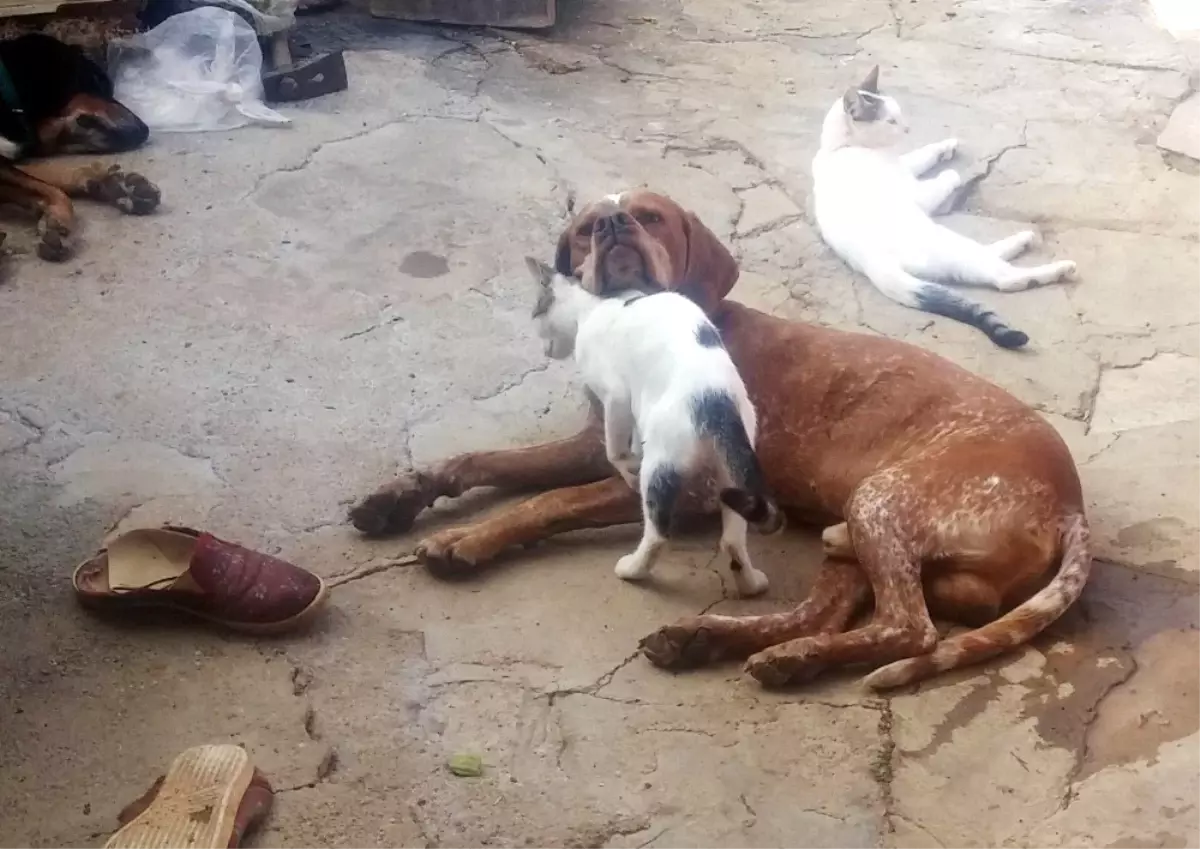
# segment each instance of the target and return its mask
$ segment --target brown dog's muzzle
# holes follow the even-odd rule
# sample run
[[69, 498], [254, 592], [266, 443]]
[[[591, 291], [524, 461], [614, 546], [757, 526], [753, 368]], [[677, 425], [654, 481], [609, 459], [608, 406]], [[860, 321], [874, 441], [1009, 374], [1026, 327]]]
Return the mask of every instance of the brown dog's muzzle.
[[634, 217], [614, 204], [599, 214], [593, 223], [590, 275], [585, 268], [584, 282], [590, 290], [600, 295], [606, 292], [633, 289], [655, 292], [663, 289], [662, 247], [650, 237]]

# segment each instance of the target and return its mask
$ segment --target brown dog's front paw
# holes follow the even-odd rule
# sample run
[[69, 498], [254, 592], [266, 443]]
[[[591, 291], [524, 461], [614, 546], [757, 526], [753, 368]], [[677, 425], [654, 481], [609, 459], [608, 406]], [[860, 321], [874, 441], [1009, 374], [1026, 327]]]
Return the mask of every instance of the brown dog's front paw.
[[37, 248], [37, 253], [40, 258], [47, 261], [56, 262], [64, 261], [70, 257], [72, 250], [70, 231], [60, 223], [43, 216], [37, 225], [40, 238]]
[[111, 204], [126, 214], [137, 215], [146, 215], [157, 209], [161, 200], [161, 193], [157, 186], [140, 174], [133, 172], [125, 172], [117, 165], [110, 167], [106, 173], [89, 181], [87, 186], [89, 196], [97, 200]]
[[802, 653], [793, 649], [785, 652], [772, 648], [754, 654], [746, 662], [744, 670], [764, 686], [770, 688], [776, 688], [808, 682], [820, 672], [820, 667]]
[[376, 536], [391, 532], [400, 533], [410, 530], [418, 514], [433, 501], [428, 492], [430, 482], [426, 476], [419, 473], [411, 473], [402, 476], [385, 487], [367, 497], [349, 511], [349, 520], [357, 530], [369, 536]]
[[432, 573], [440, 577], [453, 577], [471, 573], [477, 570], [479, 565], [493, 558], [497, 552], [482, 534], [473, 533], [473, 526], [464, 526], [440, 531], [421, 541], [415, 549], [416, 556]]
[[640, 640], [639, 647], [646, 658], [654, 665], [660, 668], [673, 670], [696, 668], [716, 662], [724, 657], [723, 647], [713, 638], [713, 632], [699, 621], [686, 621], [666, 626]]

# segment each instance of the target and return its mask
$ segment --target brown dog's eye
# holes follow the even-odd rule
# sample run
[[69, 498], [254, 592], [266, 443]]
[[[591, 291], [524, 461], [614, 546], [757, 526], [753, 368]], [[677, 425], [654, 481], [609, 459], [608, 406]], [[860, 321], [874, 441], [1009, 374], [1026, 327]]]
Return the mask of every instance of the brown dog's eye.
[[662, 219], [661, 215], [656, 212], [650, 211], [645, 211], [639, 213], [635, 216], [638, 222], [644, 226], [660, 223]]
[[585, 221], [578, 226], [576, 230], [576, 234], [581, 237], [585, 237], [586, 238], [591, 236], [593, 232], [594, 226], [592, 221]]

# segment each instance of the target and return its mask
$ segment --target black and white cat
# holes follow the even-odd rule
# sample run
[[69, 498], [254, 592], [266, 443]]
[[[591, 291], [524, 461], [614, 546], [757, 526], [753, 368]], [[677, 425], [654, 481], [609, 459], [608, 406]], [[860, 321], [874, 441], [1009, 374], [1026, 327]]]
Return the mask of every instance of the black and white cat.
[[819, 150], [812, 162], [814, 203], [817, 223], [823, 239], [845, 262], [868, 277], [880, 291], [898, 303], [957, 320], [981, 329], [999, 347], [1018, 348], [1028, 343], [1028, 335], [1005, 324], [994, 312], [936, 281], [989, 286], [1008, 292], [1067, 279], [1075, 274], [1075, 262], [1059, 261], [1028, 268], [1017, 267], [1008, 262], [1038, 242], [1035, 232], [1023, 231], [985, 246], [934, 222], [932, 216], [963, 183], [958, 173], [948, 168], [925, 180], [920, 177], [955, 154], [958, 140], [947, 139], [899, 156], [888, 151], [906, 130], [900, 107], [894, 99], [879, 92], [877, 66], [860, 86], [850, 89], [832, 105], [823, 123]]
[[573, 355], [588, 389], [603, 406], [606, 453], [611, 464], [642, 497], [645, 530], [636, 551], [619, 559], [615, 571], [624, 580], [646, 579], [667, 542], [672, 511], [686, 478], [713, 463], [719, 477], [722, 520], [721, 550], [731, 558], [730, 565], [740, 596], [759, 595], [769, 587], [766, 575], [753, 566], [745, 544], [748, 521], [767, 534], [782, 528], [783, 518], [767, 490], [754, 449], [756, 414], [745, 387], [714, 326], [694, 302], [677, 293], [631, 291], [600, 297], [536, 259], [525, 260], [538, 283], [538, 300], [533, 314], [548, 356], [561, 360]]

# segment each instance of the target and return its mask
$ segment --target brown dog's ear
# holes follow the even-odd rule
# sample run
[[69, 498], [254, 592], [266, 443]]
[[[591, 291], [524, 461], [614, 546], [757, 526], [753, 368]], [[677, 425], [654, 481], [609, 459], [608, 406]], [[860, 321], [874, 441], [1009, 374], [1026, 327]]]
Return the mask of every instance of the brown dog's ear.
[[571, 266], [571, 247], [570, 243], [571, 225], [569, 224], [562, 232], [558, 240], [555, 258], [555, 270], [560, 274], [567, 276], [574, 276], [575, 270]]
[[684, 229], [687, 240], [687, 261], [681, 284], [675, 289], [692, 299], [708, 313], [712, 313], [720, 302], [730, 291], [738, 279], [739, 271], [736, 261], [719, 239], [691, 211], [684, 215]]

